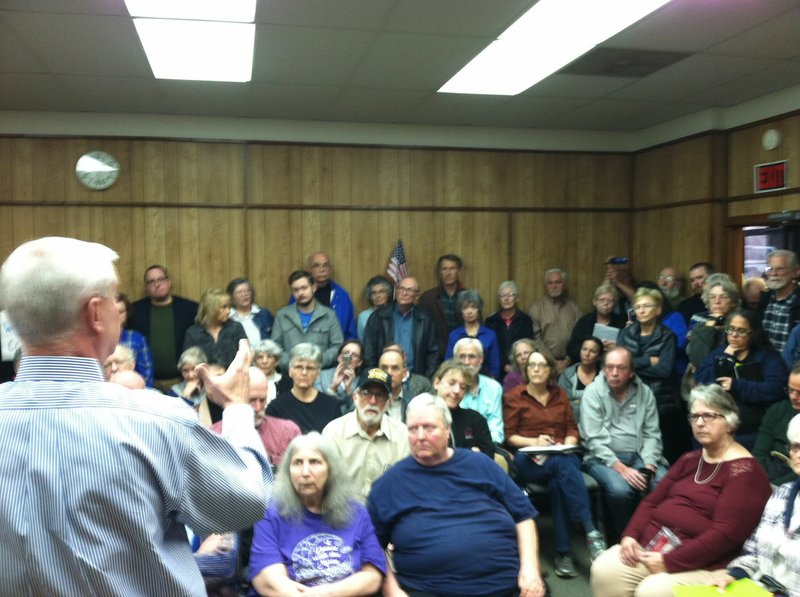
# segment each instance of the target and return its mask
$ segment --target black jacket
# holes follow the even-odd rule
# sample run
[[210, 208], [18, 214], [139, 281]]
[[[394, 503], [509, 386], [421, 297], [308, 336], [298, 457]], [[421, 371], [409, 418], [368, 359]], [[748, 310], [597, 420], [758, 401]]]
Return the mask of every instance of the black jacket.
[[[414, 364], [412, 372], [417, 373], [429, 378], [434, 374], [439, 362], [439, 355], [436, 335], [433, 322], [430, 316], [422, 309], [415, 307], [412, 312], [413, 322], [412, 340], [414, 352]], [[392, 303], [374, 311], [367, 322], [364, 333], [364, 359], [367, 368], [377, 367], [380, 356], [385, 346], [395, 343], [393, 312], [396, 306]]]
[[496, 336], [501, 360], [500, 367], [501, 372], [500, 379], [505, 375], [504, 368], [508, 361], [511, 348], [514, 342], [521, 339], [534, 339], [533, 321], [531, 317], [517, 309], [510, 326], [506, 325], [501, 315], [501, 311], [498, 311], [489, 316], [484, 323], [486, 327], [494, 331]]

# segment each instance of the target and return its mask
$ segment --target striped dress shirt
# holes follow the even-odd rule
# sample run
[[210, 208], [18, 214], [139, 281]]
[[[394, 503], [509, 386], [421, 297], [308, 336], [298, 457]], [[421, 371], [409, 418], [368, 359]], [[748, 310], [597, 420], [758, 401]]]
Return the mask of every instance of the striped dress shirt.
[[179, 400], [146, 390], [134, 391], [104, 381], [99, 363], [93, 359], [73, 357], [24, 357], [16, 381], [0, 385], [0, 479], [0, 593], [8, 595], [68, 595], [183, 596], [207, 594], [187, 539], [184, 523], [203, 535], [242, 529], [262, 518], [272, 490], [272, 479], [268, 460], [253, 426], [253, 409], [246, 403], [225, 408], [225, 438], [202, 427], [192, 409]]

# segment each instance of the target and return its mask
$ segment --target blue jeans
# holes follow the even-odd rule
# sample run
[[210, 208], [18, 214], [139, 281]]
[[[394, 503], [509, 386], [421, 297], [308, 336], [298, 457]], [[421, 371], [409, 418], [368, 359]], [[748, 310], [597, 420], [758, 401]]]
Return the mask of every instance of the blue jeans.
[[520, 479], [527, 483], [532, 482], [548, 486], [553, 520], [556, 552], [561, 555], [571, 553], [571, 519], [579, 521], [586, 527], [587, 523], [594, 529], [588, 495], [580, 466], [580, 458], [574, 454], [566, 455], [562, 454], [550, 455], [543, 465], [536, 464], [528, 454], [517, 453], [515, 460]]
[[[614, 532], [618, 538], [622, 536], [622, 532], [632, 516], [634, 511], [640, 500], [639, 492], [628, 484], [616, 471], [596, 459], [590, 459], [584, 462], [584, 468], [588, 474], [594, 478], [602, 488]], [[617, 458], [624, 464], [637, 470], [644, 467], [644, 463], [638, 454], [634, 452], [616, 453]], [[650, 486], [651, 491], [666, 474], [667, 470], [664, 466], [658, 465]]]

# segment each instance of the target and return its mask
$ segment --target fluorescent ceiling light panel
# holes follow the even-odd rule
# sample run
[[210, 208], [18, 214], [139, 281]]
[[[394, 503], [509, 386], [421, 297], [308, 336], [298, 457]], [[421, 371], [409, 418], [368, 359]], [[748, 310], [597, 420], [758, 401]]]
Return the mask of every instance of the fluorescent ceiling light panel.
[[501, 95], [516, 95], [552, 74], [604, 41], [666, 4], [671, 0], [539, 0], [536, 4], [447, 82], [438, 92]]
[[155, 18], [220, 21], [249, 23], [254, 21], [257, 0], [125, 0], [129, 12], [132, 17], [146, 17]]
[[255, 32], [255, 24], [136, 18], [134, 23], [156, 79], [164, 79], [244, 82], [251, 81]]

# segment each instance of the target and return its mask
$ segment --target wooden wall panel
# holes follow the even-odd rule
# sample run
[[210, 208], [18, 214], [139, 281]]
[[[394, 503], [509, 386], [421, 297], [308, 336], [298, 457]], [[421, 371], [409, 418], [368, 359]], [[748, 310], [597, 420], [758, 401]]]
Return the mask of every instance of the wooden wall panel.
[[660, 206], [665, 204], [692, 200], [714, 198], [714, 170], [716, 146], [711, 135], [704, 135], [677, 143], [641, 152], [635, 156], [633, 168], [635, 173], [633, 187], [636, 207]]
[[634, 217], [633, 253], [635, 257], [631, 264], [631, 269], [636, 279], [655, 281], [660, 270], [670, 265], [687, 274], [689, 266], [700, 261], [710, 261], [720, 267], [724, 267], [724, 257], [716, 253], [713, 229], [713, 204], [704, 204], [648, 210], [637, 213]]
[[[800, 163], [800, 114], [785, 119], [763, 123], [732, 132], [729, 136], [729, 191], [732, 196], [747, 195], [754, 193], [753, 169], [756, 164], [785, 160], [789, 160], [787, 187], [800, 187], [800, 175], [797, 170]], [[777, 129], [782, 135], [781, 145], [773, 150], [764, 150], [761, 140], [763, 133], [772, 128]]]

